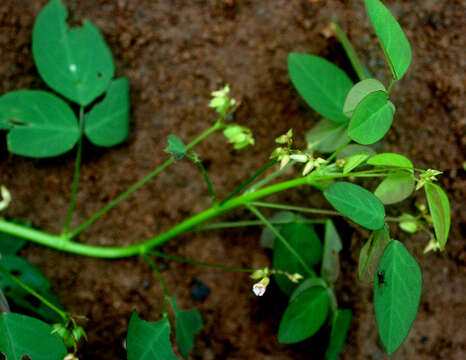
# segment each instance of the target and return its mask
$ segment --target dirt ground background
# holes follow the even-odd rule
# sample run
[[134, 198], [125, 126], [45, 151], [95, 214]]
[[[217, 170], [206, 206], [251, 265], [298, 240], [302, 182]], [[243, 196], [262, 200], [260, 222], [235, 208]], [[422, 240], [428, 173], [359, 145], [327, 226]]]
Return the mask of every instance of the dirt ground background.
[[[293, 51], [318, 54], [338, 63], [356, 79], [335, 37], [328, 37], [328, 22], [335, 16], [372, 72], [386, 82], [389, 76], [361, 0], [237, 0], [166, 1], [162, 0], [67, 0], [72, 24], [86, 17], [100, 28], [114, 55], [117, 75], [129, 77], [131, 88], [131, 134], [125, 143], [108, 151], [85, 144], [81, 181], [73, 225], [80, 223], [168, 157], [163, 151], [168, 134], [176, 134], [187, 142], [214, 122], [215, 116], [207, 107], [210, 92], [228, 83], [234, 96], [243, 102], [235, 120], [253, 129], [257, 144], [248, 151], [232, 151], [220, 134], [213, 135], [195, 149], [201, 154], [217, 193], [222, 197], [264, 164], [274, 147], [274, 138], [292, 127], [303, 146], [303, 135], [319, 118], [298, 96], [287, 75], [287, 54]], [[413, 64], [404, 79], [395, 85], [391, 97], [397, 108], [394, 125], [381, 144], [381, 149], [407, 155], [417, 167], [439, 169], [445, 172], [438, 183], [447, 190], [452, 206], [452, 230], [446, 252], [422, 255], [428, 235], [409, 236], [390, 226], [395, 238], [402, 240], [422, 265], [424, 286], [418, 317], [405, 344], [393, 355], [393, 359], [466, 359], [465, 332], [465, 193], [464, 150], [466, 145], [464, 103], [465, 69], [465, 3], [460, 0], [385, 1], [406, 32], [413, 49]], [[279, 345], [275, 334], [286, 300], [273, 285], [263, 298], [254, 298], [248, 276], [175, 263], [160, 262], [168, 287], [182, 309], [199, 308], [206, 326], [198, 338], [191, 359], [268, 360], [321, 359], [325, 334], [301, 344], [291, 346]], [[21, 253], [50, 278], [67, 310], [87, 316], [88, 341], [79, 352], [81, 359], [125, 359], [123, 344], [130, 314], [135, 308], [145, 320], [158, 320], [162, 306], [162, 289], [147, 265], [139, 259], [108, 261], [68, 255], [31, 244]], [[200, 172], [187, 162], [178, 162], [80, 235], [79, 241], [101, 245], [137, 243], [206, 208], [211, 203]], [[70, 193], [75, 152], [50, 160], [34, 160], [8, 154], [3, 134], [0, 141], [0, 182], [10, 188], [14, 201], [6, 215], [32, 221], [37, 228], [57, 234], [63, 225]], [[338, 220], [344, 243], [342, 254], [342, 274], [336, 290], [342, 307], [350, 307], [355, 314], [341, 359], [387, 359], [376, 331], [371, 289], [360, 284], [356, 278], [357, 258], [367, 233]], [[46, 89], [32, 61], [31, 36], [34, 19], [47, 0], [0, 0], [0, 94], [17, 89]], [[259, 228], [186, 234], [166, 244], [162, 251], [202, 261], [249, 268], [270, 265], [271, 256], [258, 245]], [[274, 196], [273, 201], [308, 206], [329, 206], [304, 187]], [[421, 192], [398, 206], [386, 207], [390, 216], [413, 210], [415, 201], [426, 201]], [[193, 300], [190, 294], [196, 279], [212, 290], [204, 302]], [[224, 218], [228, 220], [253, 218], [241, 209]]]

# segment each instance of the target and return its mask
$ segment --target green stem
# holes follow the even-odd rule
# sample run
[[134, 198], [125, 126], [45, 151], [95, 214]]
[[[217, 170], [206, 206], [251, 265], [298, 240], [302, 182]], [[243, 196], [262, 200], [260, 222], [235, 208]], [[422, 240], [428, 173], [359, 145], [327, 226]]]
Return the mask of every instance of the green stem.
[[360, 80], [366, 79], [367, 77], [365, 73], [364, 68], [351, 43], [344, 32], [341, 28], [335, 21], [331, 21], [332, 26], [338, 39], [343, 47], [356, 73]]
[[[201, 231], [217, 229], [234, 228], [240, 227], [255, 226], [261, 226], [264, 224], [258, 220], [250, 220], [248, 221], [226, 222], [221, 222], [203, 225], [199, 225], [192, 229], [194, 231]], [[324, 219], [298, 219], [294, 220], [269, 220], [272, 224], [277, 225], [287, 224], [292, 223], [315, 224], [323, 224], [327, 221]]]
[[250, 177], [244, 182], [240, 185], [223, 200], [221, 201], [221, 205], [225, 203], [231, 199], [239, 193], [252, 182], [259, 176], [277, 162], [276, 160], [273, 160], [268, 163], [265, 166]]
[[[132, 186], [127, 190], [110, 202], [95, 214], [87, 220], [70, 232], [69, 237], [73, 238], [93, 223], [100, 217], [106, 213], [124, 199], [140, 188], [166, 168], [171, 165], [174, 161], [173, 156], [167, 160], [161, 165], [155, 169], [145, 177]], [[205, 131], [196, 138], [186, 146], [186, 151], [190, 150], [193, 147], [209, 135], [223, 127], [221, 121], [217, 121], [214, 125]]]
[[255, 269], [251, 269], [231, 267], [215, 264], [206, 263], [198, 261], [186, 259], [182, 257], [170, 255], [154, 250], [150, 250], [149, 253], [158, 257], [174, 261], [182, 262], [188, 264], [201, 266], [218, 269], [229, 271], [242, 272], [246, 272], [251, 273], [257, 270]]
[[205, 180], [206, 181], [209, 192], [212, 199], [213, 204], [216, 205], [217, 203], [217, 199], [211, 182], [205, 168], [200, 160], [195, 160], [194, 163], [198, 166], [202, 173]]
[[158, 269], [156, 265], [148, 255], [142, 255], [142, 256], [146, 261], [154, 272], [156, 276], [160, 282], [164, 293], [164, 299], [163, 306], [162, 315], [165, 319], [168, 315], [167, 310], [167, 303], [170, 297], [169, 295], [167, 286], [165, 281], [162, 275]]
[[62, 318], [65, 323], [69, 317], [67, 313], [63, 311], [49, 301], [33, 289], [18, 278], [10, 273], [7, 269], [0, 265], [0, 272], [12, 281], [16, 283], [26, 291], [39, 300], [47, 306], [58, 314]]
[[119, 247], [107, 247], [83, 244], [78, 242], [66, 241], [63, 237], [46, 233], [35, 229], [28, 228], [0, 218], [0, 231], [20, 237], [36, 243], [62, 251], [86, 256], [102, 258], [119, 258], [139, 255], [144, 254], [150, 249], [157, 246], [182, 233], [192, 229], [200, 224], [225, 212], [244, 205], [249, 202], [256, 200], [274, 193], [283, 191], [294, 187], [308, 184], [309, 180], [305, 178], [299, 178], [276, 184], [275, 184], [252, 193], [243, 194], [229, 201], [221, 206], [212, 207], [204, 211], [185, 220], [167, 231], [144, 242], [134, 245]]
[[160, 245], [174, 237], [180, 234], [193, 229], [200, 224], [233, 209], [255, 201], [275, 193], [284, 191], [298, 186], [309, 185], [330, 179], [348, 177], [352, 176], [357, 177], [372, 173], [378, 175], [376, 170], [372, 170], [345, 174], [317, 175], [298, 178], [271, 185], [251, 193], [245, 193], [234, 198], [222, 205], [212, 207], [185, 220], [163, 233], [143, 242], [134, 245], [118, 247], [109, 247], [90, 245], [69, 241], [60, 236], [50, 234], [13, 223], [0, 218], [0, 231], [23, 238], [28, 240], [57, 250], [91, 257], [106, 258], [121, 258], [145, 254], [152, 248]]
[[270, 230], [282, 243], [303, 267], [312, 278], [318, 277], [315, 273], [304, 261], [301, 257], [296, 251], [281, 234], [255, 207], [247, 203], [246, 206], [249, 210], [261, 220], [266, 227], [270, 229]]
[[259, 207], [264, 207], [284, 210], [288, 210], [300, 212], [318, 214], [336, 216], [341, 216], [340, 212], [330, 210], [326, 210], [311, 208], [303, 207], [278, 204], [263, 202], [252, 202], [251, 205]]
[[69, 205], [69, 209], [66, 218], [64, 226], [62, 232], [65, 236], [68, 232], [69, 228], [71, 222], [74, 209], [80, 174], [80, 170], [82, 158], [82, 144], [83, 140], [84, 118], [84, 108], [85, 107], [81, 106], [79, 112], [79, 127], [80, 133], [78, 142], [78, 146], [74, 172], [73, 180], [71, 197]]
[[[284, 167], [279, 169], [264, 179], [258, 182], [252, 186], [248, 192], [252, 192], [256, 191], [266, 185], [280, 175], [285, 171], [296, 163], [295, 161], [291, 161]], [[276, 160], [275, 163], [277, 162]]]
[[388, 89], [387, 90], [387, 95], [390, 94], [391, 91], [394, 84], [395, 80], [393, 77], [392, 79]]
[[341, 146], [337, 148], [327, 160], [327, 163], [330, 163], [345, 147], [353, 140], [350, 138], [348, 138]]

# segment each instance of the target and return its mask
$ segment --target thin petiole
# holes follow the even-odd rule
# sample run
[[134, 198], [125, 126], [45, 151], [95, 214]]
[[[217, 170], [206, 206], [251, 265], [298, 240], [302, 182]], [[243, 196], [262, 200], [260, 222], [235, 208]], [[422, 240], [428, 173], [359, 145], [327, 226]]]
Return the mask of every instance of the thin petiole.
[[316, 273], [308, 266], [302, 258], [296, 251], [281, 234], [262, 214], [262, 213], [253, 206], [248, 203], [244, 205], [255, 215], [261, 220], [266, 227], [270, 229], [270, 230], [282, 243], [303, 267], [308, 274], [313, 278], [317, 277]]
[[239, 193], [251, 183], [264, 172], [267, 170], [277, 162], [276, 160], [273, 160], [268, 163], [265, 166], [250, 177], [244, 182], [240, 185], [224, 199], [221, 201], [220, 205], [224, 204], [225, 203], [229, 200], [231, 199]]
[[340, 212], [330, 210], [326, 210], [311, 208], [295, 206], [279, 204], [263, 202], [251, 202], [250, 204], [257, 207], [264, 207], [277, 209], [294, 211], [308, 213], [327, 215], [334, 216], [341, 216]]
[[390, 94], [391, 91], [394, 84], [395, 80], [393, 77], [392, 79], [388, 89], [387, 90], [387, 95]]
[[195, 160], [194, 163], [198, 166], [202, 173], [205, 180], [206, 181], [209, 192], [212, 199], [213, 204], [216, 205], [217, 203], [217, 199], [211, 182], [205, 168], [200, 160]]
[[[248, 220], [250, 221], [226, 222], [221, 222], [197, 226], [191, 230], [194, 231], [201, 231], [217, 229], [234, 228], [252, 226], [263, 226], [263, 223], [259, 220]], [[323, 224], [327, 221], [324, 219], [297, 219], [292, 221], [288, 220], [270, 220], [268, 221], [274, 225], [277, 225], [293, 223], [314, 224]]]
[[256, 191], [266, 185], [280, 175], [289, 168], [293, 166], [296, 162], [294, 161], [290, 161], [287, 165], [280, 169], [279, 169], [264, 179], [260, 181], [259, 181], [251, 187], [248, 191], [248, 193], [251, 193]]
[[0, 265], [0, 272], [12, 281], [19, 285], [21, 287], [27, 292], [29, 293], [47, 306], [58, 314], [63, 320], [65, 322], [68, 320], [69, 316], [68, 314], [60, 309], [45, 298], [29, 286], [22, 281], [17, 277], [10, 273], [7, 269]]
[[231, 267], [215, 264], [206, 263], [194, 260], [186, 259], [182, 257], [170, 255], [154, 250], [150, 250], [148, 253], [156, 256], [162, 258], [174, 261], [186, 263], [188, 264], [201, 266], [229, 271], [242, 272], [252, 273], [257, 269], [251, 269]]
[[363, 80], [367, 78], [366, 74], [364, 70], [364, 67], [352, 45], [348, 38], [344, 32], [341, 28], [336, 22], [332, 20], [331, 25], [336, 35], [351, 63], [356, 73], [360, 80]]
[[168, 315], [167, 310], [167, 303], [170, 297], [168, 291], [166, 283], [162, 275], [153, 261], [148, 255], [144, 254], [140, 255], [144, 258], [154, 272], [156, 276], [160, 282], [164, 293], [164, 299], [163, 306], [162, 315], [165, 319]]
[[327, 163], [330, 163], [345, 147], [353, 140], [350, 138], [348, 138], [343, 144], [334, 151], [328, 159], [326, 159]]
[[64, 226], [62, 232], [65, 236], [68, 232], [72, 217], [75, 205], [75, 201], [76, 197], [79, 180], [80, 174], [80, 168], [82, 160], [82, 144], [83, 140], [84, 118], [84, 108], [85, 107], [81, 106], [79, 112], [79, 128], [80, 134], [79, 136], [77, 153], [73, 178], [71, 197], [69, 205], [69, 209], [66, 218]]
[[[73, 230], [69, 234], [69, 238], [73, 238], [93, 223], [100, 217], [106, 213], [115, 206], [127, 197], [140, 188], [174, 162], [173, 156], [158, 167], [142, 179], [136, 183], [127, 190], [111, 201], [105, 206], [87, 220]], [[196, 138], [186, 146], [186, 151], [190, 150], [190, 149], [196, 145], [205, 138], [216, 131], [221, 129], [223, 126], [220, 119], [211, 127], [205, 131]]]

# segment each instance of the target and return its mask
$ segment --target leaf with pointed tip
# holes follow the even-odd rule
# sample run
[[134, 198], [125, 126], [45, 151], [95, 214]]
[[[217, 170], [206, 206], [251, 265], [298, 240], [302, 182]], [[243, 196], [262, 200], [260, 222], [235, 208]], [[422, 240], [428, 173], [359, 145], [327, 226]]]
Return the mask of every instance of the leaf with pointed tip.
[[7, 137], [8, 150], [19, 155], [38, 158], [57, 156], [70, 150], [79, 139], [80, 133], [76, 117], [69, 105], [55, 95], [44, 91], [28, 90], [21, 90], [8, 93], [0, 97], [0, 128], [9, 130]]
[[395, 110], [394, 105], [388, 100], [388, 96], [385, 92], [377, 91], [366, 96], [357, 106], [350, 121], [348, 135], [349, 133], [350, 138], [360, 144], [366, 145], [374, 143], [382, 138], [390, 128], [392, 123]]
[[188, 353], [194, 346], [194, 342], [195, 335], [203, 329], [203, 323], [201, 315], [198, 310], [191, 310], [183, 311], [178, 308], [175, 298], [171, 297], [171, 303], [175, 313], [176, 319], [176, 336], [180, 352], [185, 359], [188, 357]]
[[399, 24], [387, 8], [378, 0], [365, 0], [366, 9], [371, 22], [380, 41], [383, 51], [393, 74], [394, 79], [399, 79], [405, 74], [409, 67], [412, 59], [412, 53], [409, 42]]
[[338, 182], [331, 185], [325, 190], [324, 195], [327, 199], [334, 207], [338, 211], [351, 220], [371, 230], [376, 230], [382, 228], [385, 223], [385, 210], [383, 205], [377, 197], [367, 190], [357, 185], [346, 182]]
[[393, 240], [386, 248], [377, 268], [377, 272], [374, 277], [374, 302], [375, 314], [379, 333], [382, 341], [389, 355], [393, 353], [405, 340], [414, 321], [418, 310], [422, 288], [422, 275], [419, 265], [406, 249], [399, 241]]
[[299, 294], [294, 300], [290, 302], [281, 320], [279, 328], [278, 339], [280, 343], [296, 343], [302, 341], [316, 333], [324, 323], [327, 316], [329, 305], [329, 300], [325, 288], [318, 286], [314, 286]]
[[450, 207], [448, 198], [442, 188], [435, 184], [431, 183], [425, 183], [425, 191], [427, 198], [430, 214], [431, 214], [434, 227], [435, 234], [440, 246], [440, 250], [443, 250], [445, 246], [447, 241], [451, 223], [450, 212]]
[[52, 334], [53, 328], [49, 325], [35, 318], [15, 313], [2, 313], [0, 316], [0, 352], [4, 354], [7, 360], [21, 360], [28, 358], [35, 360], [63, 360], [67, 352], [64, 343], [57, 333]]
[[49, 86], [65, 97], [83, 106], [88, 105], [106, 90], [114, 74], [114, 65], [111, 53], [98, 29], [90, 22], [85, 20], [82, 27], [69, 29], [66, 22], [67, 14], [66, 8], [62, 5], [60, 0], [51, 0], [42, 10], [38, 16], [34, 25], [33, 31], [32, 48], [35, 62], [40, 75]]
[[127, 346], [128, 360], [178, 360], [172, 349], [170, 341], [170, 324], [167, 318], [154, 322], [145, 321], [139, 318], [138, 314], [134, 311], [131, 316], [127, 337]]
[[103, 100], [95, 105], [90, 112], [85, 115], [85, 126], [84, 131], [89, 140], [96, 145], [108, 147], [116, 145], [122, 142], [127, 138], [129, 131], [129, 87], [127, 78], [119, 78], [111, 82], [108, 90]]
[[347, 95], [353, 84], [350, 79], [343, 70], [326, 60], [317, 56], [307, 54], [295, 53], [291, 53], [288, 57], [288, 69], [291, 80], [299, 93], [308, 105], [324, 117], [335, 122], [342, 123], [346, 123], [349, 119], [343, 114], [343, 106]]
[[331, 153], [340, 147], [348, 138], [348, 123], [336, 123], [330, 120], [322, 119], [306, 134], [306, 140], [309, 150], [315, 150], [324, 153]]
[[344, 103], [343, 112], [349, 117], [353, 116], [354, 111], [359, 103], [368, 95], [376, 91], [386, 91], [384, 85], [379, 81], [375, 79], [364, 79], [353, 86], [349, 92]]

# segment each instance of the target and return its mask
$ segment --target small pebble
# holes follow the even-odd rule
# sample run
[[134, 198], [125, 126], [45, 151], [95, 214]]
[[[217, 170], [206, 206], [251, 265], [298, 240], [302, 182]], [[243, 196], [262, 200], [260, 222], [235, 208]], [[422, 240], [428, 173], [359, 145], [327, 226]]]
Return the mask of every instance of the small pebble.
[[210, 290], [205, 284], [198, 280], [194, 280], [194, 281], [192, 285], [191, 292], [192, 299], [199, 301], [203, 301], [207, 298], [211, 291]]

